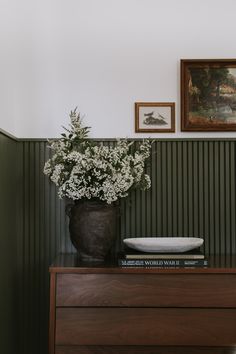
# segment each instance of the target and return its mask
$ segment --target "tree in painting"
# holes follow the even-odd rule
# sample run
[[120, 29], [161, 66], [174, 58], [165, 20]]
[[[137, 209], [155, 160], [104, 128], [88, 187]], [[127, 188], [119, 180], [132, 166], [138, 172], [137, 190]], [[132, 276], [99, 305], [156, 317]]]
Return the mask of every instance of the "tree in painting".
[[203, 124], [210, 124], [231, 123], [236, 123], [236, 69], [223, 67], [219, 68], [206, 66], [204, 67], [189, 67], [189, 73], [188, 91], [189, 93], [189, 118], [192, 123]]

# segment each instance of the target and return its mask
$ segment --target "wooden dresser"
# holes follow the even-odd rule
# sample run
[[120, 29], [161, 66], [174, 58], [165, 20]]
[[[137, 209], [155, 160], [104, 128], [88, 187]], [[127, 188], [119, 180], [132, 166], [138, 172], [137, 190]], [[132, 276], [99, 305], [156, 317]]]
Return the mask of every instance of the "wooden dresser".
[[120, 268], [113, 264], [93, 266], [79, 264], [76, 255], [60, 255], [50, 269], [50, 354], [162, 354], [236, 354], [236, 257], [209, 257], [210, 264], [208, 268], [181, 269], [131, 268]]

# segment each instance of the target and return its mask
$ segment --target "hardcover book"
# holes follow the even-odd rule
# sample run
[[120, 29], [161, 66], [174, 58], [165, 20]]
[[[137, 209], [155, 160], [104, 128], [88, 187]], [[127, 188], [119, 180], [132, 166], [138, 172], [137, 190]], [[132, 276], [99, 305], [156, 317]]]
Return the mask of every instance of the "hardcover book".
[[191, 259], [199, 260], [205, 258], [204, 254], [198, 249], [187, 252], [181, 253], [148, 253], [140, 252], [128, 249], [127, 249], [122, 253], [120, 254], [120, 258], [123, 259], [138, 260], [145, 259], [156, 260], [161, 259], [159, 260], [168, 259], [178, 260], [182, 259], [184, 260]]
[[158, 267], [163, 268], [168, 267], [172, 268], [181, 267], [189, 268], [194, 267], [207, 267], [208, 265], [208, 260], [204, 259], [171, 259], [173, 260], [167, 259], [154, 259], [156, 260], [148, 259], [139, 259], [134, 260], [126, 259], [118, 259], [118, 264], [119, 266], [130, 267], [128, 266], [135, 267]]

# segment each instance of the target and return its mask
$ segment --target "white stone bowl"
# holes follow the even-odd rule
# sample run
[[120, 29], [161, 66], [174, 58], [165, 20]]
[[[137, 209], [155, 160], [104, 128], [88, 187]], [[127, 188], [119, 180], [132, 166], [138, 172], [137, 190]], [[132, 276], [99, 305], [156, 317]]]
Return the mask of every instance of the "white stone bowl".
[[127, 238], [123, 240], [126, 246], [139, 251], [153, 253], [164, 253], [168, 252], [171, 253], [175, 253], [179, 252], [181, 253], [186, 252], [199, 247], [203, 244], [204, 240], [202, 238], [190, 237], [143, 237], [139, 238]]

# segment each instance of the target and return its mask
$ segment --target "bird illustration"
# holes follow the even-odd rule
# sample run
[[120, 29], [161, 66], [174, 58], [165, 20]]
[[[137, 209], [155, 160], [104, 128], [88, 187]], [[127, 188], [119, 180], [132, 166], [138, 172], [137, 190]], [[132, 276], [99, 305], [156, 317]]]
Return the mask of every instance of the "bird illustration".
[[153, 116], [154, 112], [153, 110], [152, 112], [148, 113], [144, 113], [144, 116], [151, 117]]

